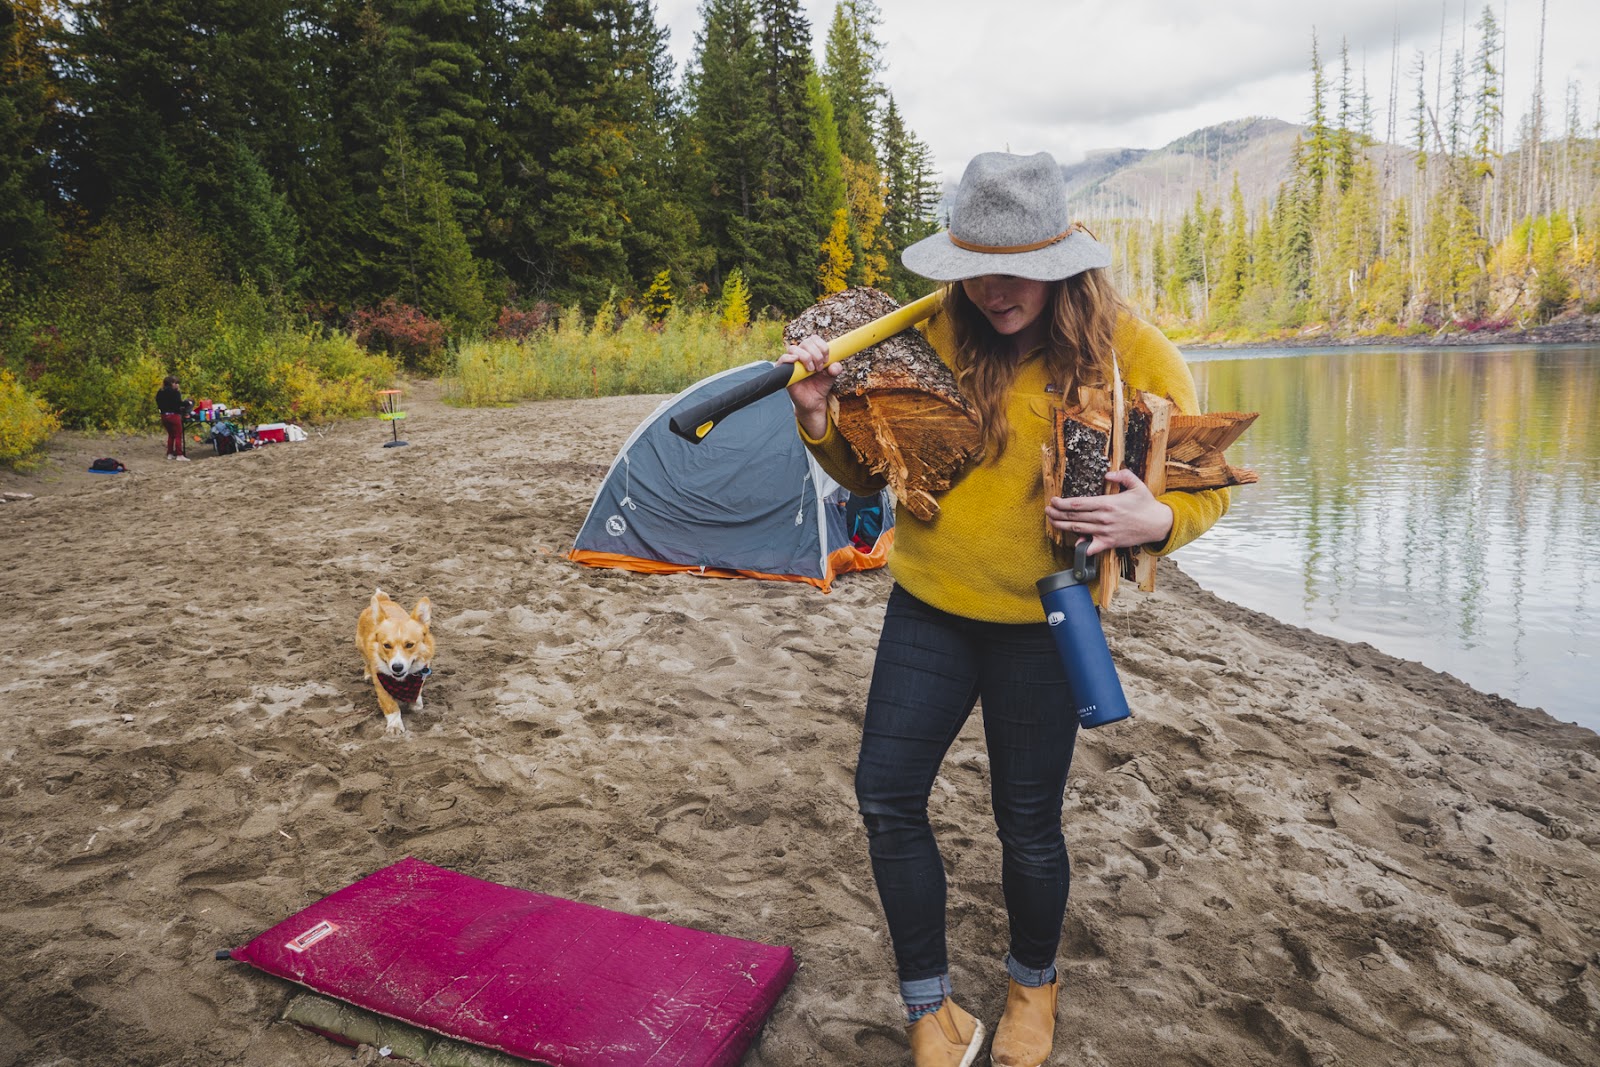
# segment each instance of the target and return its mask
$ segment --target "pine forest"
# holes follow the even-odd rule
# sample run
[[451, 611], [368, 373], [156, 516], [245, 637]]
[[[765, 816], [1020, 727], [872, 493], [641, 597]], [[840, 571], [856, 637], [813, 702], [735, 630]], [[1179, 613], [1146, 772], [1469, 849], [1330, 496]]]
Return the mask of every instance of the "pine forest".
[[[1586, 112], [1579, 83], [1565, 85], [1559, 112], [1548, 111], [1542, 74], [1543, 26], [1534, 98], [1508, 138], [1503, 28], [1487, 5], [1476, 22], [1476, 45], [1464, 36], [1445, 70], [1432, 69], [1419, 51], [1403, 73], [1398, 52], [1392, 62], [1388, 112], [1380, 141], [1366, 73], [1353, 71], [1348, 48], [1341, 46], [1336, 63], [1325, 62], [1313, 33], [1310, 62], [1310, 107], [1303, 133], [1295, 143], [1287, 180], [1262, 202], [1247, 203], [1237, 177], [1199, 192], [1186, 211], [1140, 217], [1114, 212], [1090, 216], [1119, 253], [1115, 271], [1122, 291], [1180, 340], [1251, 341], [1311, 333], [1347, 337], [1506, 329], [1542, 323], [1566, 312], [1600, 313], [1600, 106]], [[1400, 113], [1409, 85], [1410, 109]]]
[[[839, 0], [819, 43], [798, 0], [703, 0], [690, 60], [678, 71], [650, 0], [7, 0], [0, 28], [0, 463], [57, 427], [147, 427], [152, 393], [165, 374], [268, 414], [314, 420], [367, 410], [373, 389], [401, 370], [445, 377], [458, 401], [495, 402], [533, 395], [674, 389], [737, 360], [772, 357], [775, 325], [831, 291], [868, 284], [907, 300], [929, 287], [900, 267], [899, 250], [939, 228], [940, 186], [931, 149], [909, 125], [885, 79], [881, 16], [872, 0]], [[1181, 212], [1090, 210], [1085, 221], [1116, 250], [1116, 282], [1137, 308], [1181, 339], [1252, 340], [1315, 332], [1383, 335], [1544, 321], [1568, 311], [1600, 312], [1600, 116], [1570, 84], [1552, 109], [1541, 81], [1528, 112], [1508, 131], [1502, 29], [1488, 6], [1444, 70], [1421, 54], [1391, 66], [1388, 115], [1375, 116], [1366, 79], [1344, 48], [1330, 61], [1312, 36], [1308, 115], [1283, 184], [1255, 203], [1222, 173]], [[670, 350], [668, 371], [640, 371], [641, 352]], [[1394, 102], [1405, 84], [1416, 89], [1409, 113]], [[528, 371], [524, 353], [541, 344], [539, 369]], [[531, 379], [506, 392], [509, 367]]]

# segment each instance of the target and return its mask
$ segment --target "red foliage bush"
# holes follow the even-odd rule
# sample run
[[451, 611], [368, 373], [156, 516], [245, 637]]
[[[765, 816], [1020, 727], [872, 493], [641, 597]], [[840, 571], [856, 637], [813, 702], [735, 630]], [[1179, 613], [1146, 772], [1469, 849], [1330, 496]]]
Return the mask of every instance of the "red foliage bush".
[[1509, 318], [1488, 319], [1484, 318], [1463, 320], [1458, 323], [1466, 332], [1473, 333], [1482, 331], [1499, 332], [1511, 328], [1514, 324], [1514, 320]]
[[444, 349], [447, 329], [443, 323], [428, 316], [418, 308], [387, 298], [376, 308], [358, 309], [352, 314], [349, 325], [359, 344], [370, 351], [383, 351], [411, 367], [425, 367]]
[[530, 308], [523, 309], [506, 306], [501, 309], [498, 319], [490, 333], [491, 338], [500, 340], [523, 341], [555, 322], [556, 307], [552, 304], [540, 301]]

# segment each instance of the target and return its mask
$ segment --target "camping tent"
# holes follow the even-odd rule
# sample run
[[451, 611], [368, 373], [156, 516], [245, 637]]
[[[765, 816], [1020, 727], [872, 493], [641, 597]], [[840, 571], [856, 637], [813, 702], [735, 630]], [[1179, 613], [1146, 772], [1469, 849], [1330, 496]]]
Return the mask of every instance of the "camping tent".
[[724, 418], [698, 445], [672, 434], [668, 419], [677, 408], [767, 372], [771, 364], [757, 361], [702, 380], [661, 405], [631, 435], [610, 467], [568, 557], [581, 563], [652, 573], [684, 571], [715, 577], [750, 577], [803, 581], [827, 590], [838, 573], [882, 566], [892, 539], [892, 508], [887, 490], [858, 497], [831, 480], [802, 445], [795, 428], [793, 406], [786, 392], [774, 393]]

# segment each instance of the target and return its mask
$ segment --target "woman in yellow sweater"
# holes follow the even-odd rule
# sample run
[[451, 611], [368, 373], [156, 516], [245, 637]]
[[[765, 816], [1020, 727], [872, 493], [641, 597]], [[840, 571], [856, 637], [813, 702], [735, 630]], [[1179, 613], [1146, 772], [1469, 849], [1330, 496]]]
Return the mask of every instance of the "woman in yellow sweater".
[[[1128, 470], [1107, 475], [1121, 490], [1115, 495], [1068, 499], [1046, 496], [1040, 472], [1041, 447], [1049, 441], [1054, 408], [1079, 385], [1104, 386], [1118, 372], [1127, 387], [1170, 397], [1182, 413], [1197, 411], [1194, 382], [1178, 350], [1155, 328], [1132, 315], [1105, 277], [1110, 251], [1067, 217], [1064, 181], [1052, 157], [984, 153], [970, 162], [955, 196], [948, 229], [904, 250], [904, 265], [925, 277], [948, 284], [941, 309], [922, 328], [979, 415], [983, 452], [938, 499], [939, 513], [926, 522], [900, 509], [889, 566], [895, 582], [888, 601], [865, 716], [855, 782], [878, 891], [887, 917], [916, 1067], [968, 1067], [981, 1049], [985, 1027], [952, 1000], [945, 937], [945, 881], [942, 860], [926, 814], [931, 787], [945, 753], [980, 697], [1009, 926], [1008, 995], [990, 1055], [999, 1067], [1036, 1067], [1049, 1057], [1058, 1001], [1055, 959], [1067, 902], [1070, 869], [1061, 826], [1063, 795], [1079, 724], [1034, 585], [1059, 567], [1040, 515], [1056, 529], [1092, 539], [1090, 553], [1138, 544], [1165, 555], [1202, 533], [1228, 508], [1227, 490], [1154, 495]], [[810, 336], [783, 355], [817, 373], [790, 387], [802, 438], [828, 471], [845, 486], [864, 492], [884, 484], [860, 463], [828, 418], [826, 398], [840, 365], [826, 366], [827, 343]]]

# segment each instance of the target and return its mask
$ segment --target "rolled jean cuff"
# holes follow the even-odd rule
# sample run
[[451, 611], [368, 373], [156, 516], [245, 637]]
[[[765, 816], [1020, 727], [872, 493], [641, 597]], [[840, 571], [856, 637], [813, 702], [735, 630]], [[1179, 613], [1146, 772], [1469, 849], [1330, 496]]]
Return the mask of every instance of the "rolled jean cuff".
[[908, 981], [904, 980], [900, 981], [900, 994], [903, 1001], [908, 1006], [940, 1003], [952, 993], [952, 988], [948, 973], [932, 977]]
[[1032, 988], [1041, 987], [1055, 980], [1057, 973], [1054, 962], [1041, 969], [1029, 968], [1019, 963], [1008, 953], [1006, 960], [1006, 968], [1010, 977], [1020, 985]]

